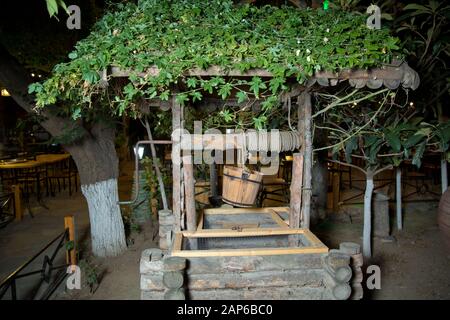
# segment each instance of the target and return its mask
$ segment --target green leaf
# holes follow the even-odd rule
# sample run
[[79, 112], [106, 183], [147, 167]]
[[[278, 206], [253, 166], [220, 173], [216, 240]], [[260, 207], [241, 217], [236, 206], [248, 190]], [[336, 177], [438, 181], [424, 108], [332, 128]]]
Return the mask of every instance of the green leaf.
[[51, 17], [52, 17], [58, 13], [58, 5], [56, 1], [57, 0], [46, 0], [47, 9], [50, 16]]
[[191, 96], [193, 97], [192, 101], [194, 102], [203, 100], [202, 99], [202, 95], [201, 92], [197, 91], [195, 91], [191, 93]]
[[421, 134], [416, 133], [408, 138], [403, 144], [404, 147], [406, 148], [410, 148], [417, 145], [420, 141], [424, 139], [425, 136]]
[[77, 56], [77, 52], [72, 52], [70, 53], [69, 53], [68, 57], [73, 60], [74, 59], [76, 59], [78, 55]]
[[28, 94], [37, 93], [38, 93], [42, 92], [43, 88], [42, 84], [38, 83], [33, 83], [29, 85], [28, 90]]
[[72, 118], [73, 120], [77, 120], [77, 119], [81, 118], [81, 108], [77, 107], [72, 113]]
[[263, 115], [260, 116], [255, 118], [253, 118], [253, 122], [256, 129], [259, 130], [263, 129], [266, 125], [267, 119], [267, 117]]
[[159, 98], [163, 101], [168, 101], [169, 99], [170, 91], [168, 90], [166, 90], [162, 92], [159, 96]]
[[232, 115], [229, 110], [224, 110], [220, 112], [220, 113], [224, 119], [224, 121], [228, 123], [228, 122], [232, 121]]
[[260, 77], [253, 77], [251, 82], [248, 84], [250, 84], [250, 88], [256, 97], [260, 96], [259, 95], [260, 89], [264, 89], [268, 88], [266, 86]]
[[394, 132], [390, 132], [386, 134], [385, 135], [386, 140], [389, 145], [395, 152], [399, 152], [401, 149], [401, 142], [399, 136], [397, 136]]
[[190, 78], [188, 78], [186, 84], [187, 82], [187, 87], [190, 88], [195, 88], [197, 85], [197, 79], [192, 77]]
[[230, 83], [225, 83], [227, 84], [222, 85], [217, 93], [221, 96], [222, 100], [224, 100], [229, 96], [231, 92], [232, 86]]
[[243, 91], [238, 91], [236, 94], [236, 96], [238, 100], [237, 102], [240, 104], [241, 103], [247, 100], [248, 98], [247, 93]]
[[356, 150], [358, 147], [358, 137], [356, 136], [354, 136], [345, 143], [345, 154], [346, 162], [351, 164], [352, 162], [352, 156], [351, 156], [354, 150]]
[[185, 93], [181, 93], [176, 96], [176, 102], [182, 105], [184, 105], [189, 99], [187, 94]]
[[412, 160], [412, 164], [415, 165], [420, 168], [421, 164], [421, 160], [423, 156], [425, 149], [426, 145], [426, 141], [425, 139], [416, 149]]

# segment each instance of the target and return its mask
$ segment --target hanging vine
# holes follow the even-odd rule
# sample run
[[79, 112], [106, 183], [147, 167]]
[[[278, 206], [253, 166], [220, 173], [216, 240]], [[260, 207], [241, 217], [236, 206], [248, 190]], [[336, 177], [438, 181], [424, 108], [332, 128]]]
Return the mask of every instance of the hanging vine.
[[[168, 100], [174, 93], [178, 102], [184, 104], [203, 100], [203, 96], [214, 94], [222, 99], [235, 98], [240, 104], [252, 99], [261, 100], [262, 113], [250, 120], [254, 127], [264, 127], [278, 102], [280, 96], [292, 82], [303, 83], [316, 72], [323, 70], [336, 71], [348, 68], [367, 68], [390, 62], [397, 54], [399, 39], [390, 36], [388, 29], [370, 30], [366, 27], [366, 16], [342, 11], [315, 9], [295, 9], [291, 7], [236, 5], [231, 1], [203, 1], [199, 0], [167, 1], [148, 0], [118, 5], [116, 10], [107, 14], [96, 24], [88, 37], [77, 44], [74, 51], [69, 54], [70, 61], [55, 66], [52, 76], [44, 82], [31, 85], [28, 92], [36, 94], [37, 109], [56, 104], [75, 119], [90, 115], [95, 108], [103, 108], [114, 116], [125, 114], [135, 117], [139, 116], [137, 101], [142, 98]], [[186, 76], [188, 70], [197, 68], [204, 69], [215, 65], [224, 70], [238, 70], [243, 73], [251, 69], [264, 69], [274, 76], [269, 79], [257, 76], [250, 79], [227, 77], [208, 77]], [[122, 84], [119, 91], [104, 86], [106, 81], [111, 82], [110, 77], [102, 80], [102, 74], [112, 65], [131, 72], [127, 84]], [[155, 66], [160, 70], [157, 75], [144, 77], [137, 75]], [[231, 115], [225, 111], [220, 115], [226, 119]]]

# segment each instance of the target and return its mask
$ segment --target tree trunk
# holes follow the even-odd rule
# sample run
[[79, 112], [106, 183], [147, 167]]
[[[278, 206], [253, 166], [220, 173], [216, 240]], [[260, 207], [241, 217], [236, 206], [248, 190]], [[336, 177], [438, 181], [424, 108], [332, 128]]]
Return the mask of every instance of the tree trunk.
[[95, 256], [102, 257], [115, 256], [119, 255], [124, 251], [126, 247], [124, 227], [119, 206], [117, 205], [118, 199], [117, 179], [110, 179], [105, 181], [97, 182], [93, 184], [86, 185], [82, 185], [81, 189], [87, 201], [90, 214], [90, 222], [92, 242], [92, 251]]
[[366, 186], [364, 198], [364, 215], [363, 238], [363, 251], [364, 257], [369, 258], [371, 257], [371, 208], [373, 189], [374, 189], [373, 174], [372, 172], [368, 170], [366, 176]]
[[80, 177], [81, 189], [88, 203], [91, 228], [92, 248], [94, 255], [103, 257], [120, 255], [126, 248], [125, 233], [119, 204], [117, 180], [119, 174], [117, 153], [114, 146], [115, 129], [105, 124], [98, 123], [91, 130], [91, 135], [87, 138], [83, 139], [81, 143], [65, 146], [65, 147], [71, 154], [77, 166]]
[[[81, 188], [88, 202], [89, 212], [91, 223], [92, 247], [95, 255], [104, 256], [116, 256], [126, 249], [124, 229], [119, 207], [117, 203], [118, 199], [117, 181], [118, 173], [118, 161], [114, 143], [115, 131], [113, 127], [105, 123], [98, 123], [88, 130], [81, 126], [81, 121], [76, 122], [70, 119], [57, 116], [49, 112], [55, 108], [48, 106], [40, 113], [46, 118], [39, 124], [55, 138], [68, 130], [76, 128], [83, 130], [85, 135], [81, 140], [68, 145], [64, 145], [65, 149], [71, 154], [77, 166], [80, 177]], [[5, 86], [17, 104], [29, 113], [33, 113], [34, 104], [33, 97], [28, 94], [28, 85], [33, 81], [26, 70], [9, 54], [7, 50], [0, 46], [0, 83]]]

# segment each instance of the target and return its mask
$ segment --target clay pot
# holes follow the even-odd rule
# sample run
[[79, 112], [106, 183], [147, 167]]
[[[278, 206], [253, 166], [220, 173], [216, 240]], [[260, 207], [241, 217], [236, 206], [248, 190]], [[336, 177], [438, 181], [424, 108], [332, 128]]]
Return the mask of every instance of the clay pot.
[[450, 250], [450, 188], [448, 188], [443, 194], [440, 201], [438, 211], [438, 224], [441, 231], [446, 241], [449, 248]]

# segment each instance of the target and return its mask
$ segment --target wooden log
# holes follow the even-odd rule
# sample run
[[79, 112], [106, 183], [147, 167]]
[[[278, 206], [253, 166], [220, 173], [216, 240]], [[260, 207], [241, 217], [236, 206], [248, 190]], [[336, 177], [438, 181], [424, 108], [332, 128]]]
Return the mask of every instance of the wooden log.
[[176, 289], [170, 289], [165, 292], [164, 297], [165, 300], [186, 300], [185, 291], [184, 289], [180, 288]]
[[143, 290], [151, 290], [162, 291], [166, 290], [166, 287], [163, 282], [163, 273], [161, 272], [153, 272], [155, 273], [147, 274], [141, 274], [140, 281], [140, 289]]
[[180, 288], [183, 286], [184, 280], [184, 276], [182, 272], [178, 271], [165, 271], [163, 274], [162, 283], [163, 281], [164, 286], [170, 289], [175, 289]]
[[352, 285], [353, 284], [362, 283], [363, 279], [363, 273], [361, 267], [355, 267], [357, 268], [353, 268], [353, 276], [351, 280]]
[[173, 203], [172, 208], [175, 220], [174, 227], [175, 231], [181, 231], [181, 177], [180, 136], [176, 131], [181, 129], [181, 108], [180, 104], [176, 101], [175, 97], [172, 97], [172, 131], [173, 129], [172, 138], [173, 143], [172, 148], [172, 167], [173, 199]]
[[243, 300], [331, 300], [333, 298], [327, 289], [323, 287], [305, 287], [290, 286], [286, 287], [275, 287], [253, 288], [227, 289], [201, 290], [189, 290], [189, 298], [195, 300]]
[[289, 222], [289, 228], [300, 228], [300, 222], [302, 191], [303, 169], [303, 157], [300, 153], [296, 153], [293, 155], [292, 180], [290, 188], [290, 199]]
[[363, 298], [363, 294], [364, 292], [363, 288], [361, 284], [356, 284], [351, 286], [352, 290], [352, 291], [351, 295], [349, 299], [352, 300], [360, 300]]
[[325, 265], [325, 269], [329, 274], [334, 279], [338, 282], [349, 282], [352, 278], [352, 274], [353, 274], [352, 270], [350, 266], [343, 266], [333, 269], [332, 267]]
[[312, 111], [311, 96], [309, 92], [306, 91], [301, 94], [301, 100], [303, 105], [304, 111], [304, 160], [303, 183], [302, 208], [302, 228], [310, 228], [310, 216], [312, 196], [312, 165], [313, 157], [312, 124]]
[[334, 213], [336, 213], [339, 211], [340, 191], [340, 174], [336, 172], [334, 174], [333, 172], [332, 187], [333, 204], [332, 208]]
[[210, 171], [210, 183], [211, 197], [215, 198], [216, 197], [218, 196], [218, 178], [217, 165], [214, 163], [213, 163], [209, 165]]
[[185, 269], [186, 267], [186, 260], [185, 258], [177, 257], [166, 257], [163, 262], [164, 269], [163, 270], [164, 272], [171, 271], [180, 271]]
[[164, 291], [148, 290], [141, 290], [141, 300], [164, 300]]
[[148, 274], [148, 273], [152, 274], [156, 272], [159, 273], [163, 270], [163, 262], [162, 258], [163, 258], [162, 250], [154, 248], [150, 249], [147, 249], [143, 251], [141, 255], [140, 266], [140, 274]]
[[173, 229], [174, 228], [170, 225], [160, 225], [159, 228], [159, 236], [163, 238], [165, 238], [169, 232], [170, 233]]
[[339, 250], [340, 251], [347, 254], [351, 256], [356, 255], [361, 253], [361, 247], [359, 244], [351, 242], [342, 242], [344, 243], [340, 243]]
[[189, 265], [186, 270], [188, 275], [199, 274], [210, 274], [230, 272], [272, 271], [283, 270], [302, 270], [306, 269], [310, 270], [315, 269], [323, 270], [322, 260], [321, 262], [322, 255], [318, 254], [301, 254], [297, 255], [279, 255], [231, 257], [213, 257], [189, 258]]
[[183, 166], [184, 182], [185, 192], [186, 224], [187, 230], [192, 232], [197, 230], [197, 221], [195, 201], [195, 185], [193, 165], [193, 160], [191, 155], [183, 155]]
[[175, 220], [174, 215], [173, 215], [171, 210], [159, 210], [158, 215], [158, 221], [160, 226], [162, 225], [173, 226], [175, 222]]
[[69, 265], [74, 266], [77, 264], [76, 253], [76, 247], [75, 230], [74, 215], [64, 216], [64, 226], [67, 231], [68, 229], [68, 241], [72, 241], [73, 245], [71, 249], [66, 251], [66, 263]]
[[364, 259], [363, 261], [363, 256], [360, 252], [359, 254], [351, 256], [351, 266], [354, 267], [362, 267], [363, 265]]
[[168, 239], [169, 235], [168, 233], [166, 236], [167, 237], [160, 237], [159, 240], [158, 245], [159, 243], [159, 248], [163, 250], [168, 250], [171, 245], [171, 241]]
[[20, 185], [15, 185], [14, 187], [13, 185], [14, 195], [14, 202], [15, 220], [17, 221], [21, 221], [23, 218], [23, 214], [22, 199], [21, 194]]
[[334, 269], [339, 268], [337, 267], [348, 266], [350, 263], [350, 257], [349, 255], [334, 249], [330, 250], [328, 255], [324, 259], [326, 264], [327, 264]]
[[351, 286], [347, 283], [340, 283], [333, 287], [332, 292], [333, 297], [338, 300], [347, 300], [350, 296], [352, 292]]
[[304, 270], [291, 270], [285, 271], [281, 270], [275, 271], [238, 272], [229, 272], [214, 274], [192, 274], [187, 276], [187, 287], [191, 290], [224, 289], [222, 288], [238, 289], [266, 287], [284, 287], [295, 286], [318, 287], [322, 285], [324, 276], [324, 271], [320, 269], [312, 270], [302, 269]]

